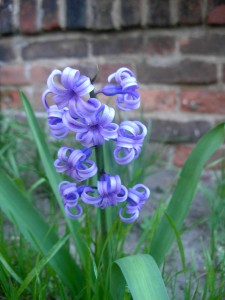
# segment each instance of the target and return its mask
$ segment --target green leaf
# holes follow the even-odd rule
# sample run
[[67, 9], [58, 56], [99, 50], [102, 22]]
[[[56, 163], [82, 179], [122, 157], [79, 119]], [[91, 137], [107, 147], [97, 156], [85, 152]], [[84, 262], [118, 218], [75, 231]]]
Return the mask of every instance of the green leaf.
[[48, 146], [46, 142], [42, 131], [41, 130], [36, 117], [35, 116], [32, 108], [24, 93], [20, 91], [20, 96], [25, 110], [29, 125], [31, 130], [40, 156], [47, 176], [52, 189], [64, 215], [69, 228], [73, 238], [76, 248], [77, 254], [78, 252], [82, 263], [85, 267], [85, 254], [86, 248], [84, 243], [83, 238], [80, 233], [80, 224], [75, 220], [71, 220], [65, 215], [62, 201], [58, 191], [58, 185], [61, 179], [60, 175], [56, 172], [53, 166], [53, 159], [50, 153]]
[[132, 300], [165, 300], [169, 299], [166, 289], [159, 270], [157, 265], [154, 260], [150, 255], [144, 254], [140, 254], [138, 255], [128, 256], [115, 261], [112, 267], [112, 271], [111, 292], [113, 299], [119, 300], [123, 300], [126, 290], [127, 286], [132, 296]]
[[207, 161], [214, 152], [223, 144], [225, 137], [224, 123], [223, 123], [212, 129], [201, 138], [189, 156], [180, 174], [180, 177], [177, 184], [168, 206], [166, 210], [166, 214], [163, 216], [154, 236], [152, 242], [150, 253], [154, 258], [159, 266], [161, 265], [175, 238], [175, 233], [169, 222], [168, 217], [172, 220], [177, 229], [180, 230], [185, 219], [188, 213], [198, 185], [202, 171]]
[[45, 266], [56, 254], [62, 247], [68, 239], [70, 235], [66, 235], [68, 236], [64, 237], [55, 244], [50, 250], [45, 257], [42, 258], [35, 267], [31, 270], [22, 283], [20, 287], [17, 292], [17, 296], [19, 299], [19, 297], [22, 293], [28, 286], [30, 282], [34, 279], [35, 276], [39, 275], [39, 274]]
[[[20, 191], [7, 175], [0, 171], [0, 207], [2, 210], [11, 221], [16, 224], [19, 230], [26, 238], [36, 250], [40, 250], [42, 254], [46, 255], [51, 248], [58, 242], [58, 236], [51, 230], [49, 226], [25, 196], [23, 192]], [[60, 277], [72, 290], [76, 289], [78, 290], [81, 284], [82, 274], [80, 270], [70, 255], [67, 251], [67, 248], [63, 247], [55, 256], [50, 263]]]

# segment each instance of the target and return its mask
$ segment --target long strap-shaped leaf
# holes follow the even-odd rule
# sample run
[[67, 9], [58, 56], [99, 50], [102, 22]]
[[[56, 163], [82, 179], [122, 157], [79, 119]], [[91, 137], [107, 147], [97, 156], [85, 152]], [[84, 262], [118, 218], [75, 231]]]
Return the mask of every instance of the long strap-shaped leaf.
[[[174, 192], [169, 204], [166, 210], [166, 214], [172, 219], [177, 229], [180, 229], [187, 215], [198, 185], [202, 171], [207, 161], [214, 152], [223, 144], [225, 137], [224, 122], [209, 131], [201, 138], [189, 156], [180, 174], [180, 176]], [[157, 229], [152, 241], [150, 253], [155, 259], [159, 266], [161, 265], [165, 257], [175, 238], [175, 235], [166, 215], [164, 215]]]
[[118, 260], [113, 264], [112, 271], [111, 292], [113, 299], [119, 300], [123, 300], [125, 292], [127, 286], [132, 296], [132, 299], [137, 300], [165, 300], [169, 299], [166, 289], [159, 270], [157, 265], [154, 260], [150, 255], [144, 254], [140, 254], [138, 255], [128, 256]]
[[[0, 171], [0, 207], [9, 219], [18, 226], [19, 231], [21, 232], [36, 250], [40, 250], [45, 256], [51, 248], [58, 242], [58, 236], [52, 231], [48, 225], [20, 190], [16, 186], [7, 175]], [[78, 281], [82, 278], [80, 269], [77, 267], [69, 253], [67, 252], [67, 248], [63, 247], [59, 251], [52, 259], [50, 263], [57, 273], [70, 288], [70, 289], [79, 291], [81, 282]]]
[[[50, 184], [57, 200], [63, 212], [64, 212], [62, 201], [59, 195], [58, 189], [58, 185], [60, 181], [60, 177], [58, 173], [56, 173], [53, 167], [53, 159], [50, 153], [48, 146], [46, 142], [42, 131], [41, 130], [32, 108], [24, 93], [21, 92], [20, 95], [26, 114], [30, 128], [31, 130], [40, 156], [47, 176]], [[76, 249], [84, 266], [85, 264], [85, 254], [86, 248], [83, 242], [83, 238], [80, 234], [80, 228], [79, 224], [76, 220], [72, 220], [65, 216], [66, 221], [69, 227], [73, 237], [75, 243]]]

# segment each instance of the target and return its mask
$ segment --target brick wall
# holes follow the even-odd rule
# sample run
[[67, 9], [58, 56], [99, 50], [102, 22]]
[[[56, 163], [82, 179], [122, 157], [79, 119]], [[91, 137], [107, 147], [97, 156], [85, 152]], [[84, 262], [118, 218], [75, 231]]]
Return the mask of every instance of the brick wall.
[[144, 110], [146, 118], [152, 117], [153, 125], [151, 139], [156, 142], [163, 142], [175, 144], [174, 151], [174, 160], [176, 165], [181, 165], [186, 155], [201, 135], [218, 122], [225, 119], [225, 0], [126, 0], [67, 0], [63, 1], [43, 0], [0, 0], [0, 81], [1, 109], [13, 111], [19, 110], [21, 106], [18, 94], [18, 89], [23, 89], [30, 99], [36, 111], [43, 111], [40, 98], [42, 93], [46, 86], [46, 80], [52, 69], [57, 68], [62, 69], [67, 66], [78, 68], [85, 74], [91, 77], [95, 75], [97, 64], [100, 71], [97, 81], [99, 85], [105, 83], [108, 74], [121, 66], [128, 66], [135, 72], [141, 85], [142, 106]]

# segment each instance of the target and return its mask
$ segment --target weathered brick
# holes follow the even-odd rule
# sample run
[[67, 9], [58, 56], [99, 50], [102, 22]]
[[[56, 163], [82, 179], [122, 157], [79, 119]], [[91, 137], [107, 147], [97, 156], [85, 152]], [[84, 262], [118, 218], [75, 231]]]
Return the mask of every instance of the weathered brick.
[[142, 36], [132, 37], [125, 35], [123, 36], [115, 34], [111, 34], [108, 38], [99, 38], [94, 40], [92, 46], [93, 44], [93, 54], [96, 55], [114, 55], [122, 53], [137, 53], [141, 51], [143, 51], [143, 40]]
[[200, 0], [181, 0], [179, 3], [179, 11], [178, 9], [179, 15], [179, 23], [182, 24], [189, 25], [193, 25], [200, 24], [201, 22], [201, 5], [202, 1]]
[[209, 0], [208, 3], [208, 8], [206, 22], [211, 25], [221, 25], [225, 24], [225, 1], [223, 0]]
[[1, 67], [0, 78], [0, 84], [3, 85], [23, 85], [29, 83], [29, 80], [26, 78], [25, 73], [24, 66], [11, 65], [9, 66], [3, 66]]
[[170, 1], [168, 0], [161, 1], [155, 0], [148, 0], [149, 8], [149, 17], [148, 24], [152, 25], [153, 26], [166, 26], [170, 24]]
[[163, 36], [155, 36], [145, 37], [142, 35], [132, 36], [125, 34], [116, 34], [112, 33], [108, 38], [104, 37], [96, 38], [98, 39], [93, 40], [93, 55], [107, 55], [124, 54], [122, 53], [129, 54], [144, 53], [151, 54], [162, 55], [173, 52], [175, 48], [175, 42], [173, 37]]
[[223, 76], [223, 81], [225, 84], [225, 66], [224, 64], [222, 68]]
[[12, 32], [13, 30], [12, 13], [13, 9], [13, 5], [12, 0], [4, 0], [0, 2], [0, 33], [3, 34], [7, 34]]
[[67, 0], [66, 3], [66, 25], [68, 29], [85, 28], [87, 24], [86, 23], [86, 0]]
[[176, 105], [177, 100], [176, 99], [176, 91], [174, 90], [164, 90], [156, 88], [150, 88], [146, 89], [144, 88], [140, 88], [139, 93], [140, 91], [141, 101], [141, 105], [145, 112], [154, 111], [175, 111], [177, 110]]
[[194, 38], [190, 37], [190, 38], [185, 37], [180, 40], [180, 45], [181, 51], [182, 53], [193, 54], [214, 55], [219, 56], [224, 56], [225, 54], [225, 46], [224, 48], [225, 42], [225, 34], [216, 34], [210, 33], [203, 36]]
[[144, 48], [143, 46], [144, 52], [151, 54], [157, 54], [162, 55], [173, 52], [175, 48], [175, 41], [173, 37], [165, 36], [153, 36], [146, 38], [144, 42]]
[[187, 59], [163, 66], [155, 66], [149, 65], [145, 63], [142, 63], [137, 66], [138, 74], [139, 81], [143, 83], [158, 83], [179, 84], [207, 84], [216, 82], [217, 78], [216, 73], [216, 66], [212, 63], [208, 63], [199, 61], [195, 61]]
[[141, 2], [138, 0], [132, 0], [128, 1], [121, 1], [121, 18], [122, 26], [126, 27], [139, 25], [140, 23], [141, 15], [140, 11], [141, 7]]
[[92, 12], [91, 12], [93, 19], [93, 24], [91, 24], [91, 28], [94, 29], [101, 29], [106, 30], [113, 29], [112, 12], [113, 5], [113, 1], [109, 0], [93, 0], [91, 4]]
[[46, 83], [47, 79], [52, 71], [57, 67], [54, 68], [47, 66], [36, 65], [31, 68], [31, 79], [32, 83]]
[[177, 167], [181, 168], [184, 164], [187, 158], [191, 152], [193, 148], [193, 146], [191, 145], [187, 145], [183, 144], [185, 145], [177, 145], [175, 148], [175, 150], [173, 158], [173, 164]]
[[30, 33], [35, 33], [37, 29], [36, 26], [36, 0], [20, 0], [20, 11], [19, 15], [20, 25], [20, 29], [22, 32], [32, 34]]
[[210, 113], [225, 114], [225, 95], [224, 91], [201, 89], [184, 89], [181, 93], [180, 97], [181, 105], [181, 109], [184, 111], [194, 112], [205, 113]]
[[[116, 63], [118, 64], [99, 64], [99, 68], [98, 81], [104, 84], [105, 84], [109, 81], [107, 81], [109, 75], [117, 71], [119, 68], [124, 67], [124, 64], [120, 64]], [[132, 70], [132, 66], [130, 64], [126, 64], [126, 67]]]
[[29, 60], [43, 58], [48, 58], [53, 59], [63, 57], [67, 58], [72, 57], [76, 58], [77, 57], [83, 57], [87, 56], [87, 42], [83, 39], [75, 39], [71, 40], [67, 39], [63, 39], [63, 40], [54, 41], [38, 42], [32, 43], [26, 46], [22, 49], [22, 56], [25, 60]]
[[13, 90], [14, 89], [10, 90], [0, 90], [0, 108], [3, 109], [7, 109], [11, 108], [16, 109], [20, 107], [21, 105], [20, 97], [19, 95], [19, 91], [17, 90]]
[[4, 62], [8, 62], [11, 61], [15, 59], [15, 54], [13, 48], [13, 46], [9, 43], [5, 41], [3, 42], [4, 41], [0, 42], [0, 61]]
[[[46, 89], [46, 85], [43, 85], [42, 88], [35, 89], [31, 92], [33, 92], [32, 97], [31, 99], [30, 97], [30, 102], [32, 106], [35, 111], [45, 111], [45, 109], [42, 102], [42, 95], [43, 93]], [[50, 103], [48, 104], [50, 105], [54, 104], [52, 103], [54, 102]], [[47, 118], [47, 113], [46, 116]]]
[[152, 129], [150, 139], [153, 141], [168, 143], [190, 143], [198, 141], [199, 138], [206, 132], [211, 128], [211, 124], [209, 122], [205, 121], [193, 121], [181, 122], [168, 120], [152, 119]]
[[42, 2], [43, 17], [42, 22], [42, 28], [47, 31], [57, 29], [61, 26], [59, 25], [58, 12], [58, 1], [46, 0]]

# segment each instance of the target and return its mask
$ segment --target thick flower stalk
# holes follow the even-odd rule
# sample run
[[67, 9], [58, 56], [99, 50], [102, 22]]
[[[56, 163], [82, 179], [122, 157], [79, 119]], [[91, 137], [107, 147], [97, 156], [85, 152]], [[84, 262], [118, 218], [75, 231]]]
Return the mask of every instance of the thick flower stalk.
[[[82, 145], [82, 149], [75, 149], [63, 146], [59, 149], [57, 157], [54, 163], [57, 172], [64, 173], [71, 178], [74, 182], [62, 181], [59, 186], [59, 193], [61, 195], [66, 214], [71, 218], [79, 218], [83, 213], [83, 205], [91, 205], [103, 210], [109, 206], [119, 207], [119, 216], [122, 221], [126, 223], [133, 223], [138, 217], [140, 211], [150, 195], [149, 189], [144, 184], [138, 184], [128, 190], [122, 183], [119, 175], [106, 174], [104, 169], [102, 145], [111, 139], [114, 143], [114, 150], [112, 155], [116, 163], [121, 164], [127, 164], [131, 162], [140, 155], [143, 142], [147, 132], [146, 126], [138, 121], [124, 121], [119, 125], [113, 122], [115, 115], [115, 110], [97, 99], [96, 95], [102, 93], [109, 96], [117, 95], [116, 102], [117, 108], [124, 111], [136, 109], [140, 107], [140, 96], [138, 92], [138, 84], [133, 72], [127, 68], [121, 68], [107, 78], [109, 83], [96, 92], [90, 78], [80, 74], [79, 70], [74, 69], [67, 67], [62, 71], [58, 70], [54, 70], [50, 75], [47, 82], [48, 89], [43, 93], [42, 100], [44, 106], [48, 114], [48, 122], [51, 134], [56, 138], [63, 138], [71, 132], [75, 135], [75, 140]], [[89, 186], [88, 181], [86, 181], [94, 176], [97, 176], [97, 186]], [[91, 159], [93, 147], [95, 149], [96, 157], [96, 163]], [[53, 105], [48, 104], [49, 101], [53, 101]], [[81, 181], [85, 181], [83, 185], [79, 185]], [[91, 92], [91, 97], [87, 97]]]

